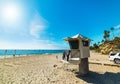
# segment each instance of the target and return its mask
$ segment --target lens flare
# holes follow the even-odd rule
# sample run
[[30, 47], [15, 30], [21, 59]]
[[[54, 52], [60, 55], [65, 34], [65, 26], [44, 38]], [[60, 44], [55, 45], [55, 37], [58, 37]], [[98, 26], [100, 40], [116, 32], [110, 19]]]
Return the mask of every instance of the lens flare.
[[20, 11], [19, 7], [13, 4], [11, 4], [7, 5], [9, 4], [5, 5], [2, 7], [2, 17], [4, 21], [9, 22], [15, 22], [19, 20], [20, 16]]

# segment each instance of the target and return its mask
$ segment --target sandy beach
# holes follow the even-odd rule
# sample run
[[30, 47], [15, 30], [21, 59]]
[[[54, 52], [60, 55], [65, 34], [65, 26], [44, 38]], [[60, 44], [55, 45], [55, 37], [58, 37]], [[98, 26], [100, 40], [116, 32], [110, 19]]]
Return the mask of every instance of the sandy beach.
[[[0, 59], [0, 84], [120, 84], [120, 67], [110, 66], [101, 65], [93, 64], [89, 64], [89, 67], [90, 71], [88, 76], [83, 77], [78, 75], [78, 65], [76, 65], [64, 63], [61, 62], [61, 58], [62, 54], [45, 54], [43, 55], [36, 55], [23, 57], [11, 58], [7, 58], [6, 60]], [[108, 56], [99, 54], [92, 51], [91, 53], [90, 51], [91, 56], [89, 59], [89, 61], [109, 62], [108, 58]], [[55, 57], [58, 56], [58, 59]], [[110, 63], [114, 63], [112, 62], [110, 62]]]

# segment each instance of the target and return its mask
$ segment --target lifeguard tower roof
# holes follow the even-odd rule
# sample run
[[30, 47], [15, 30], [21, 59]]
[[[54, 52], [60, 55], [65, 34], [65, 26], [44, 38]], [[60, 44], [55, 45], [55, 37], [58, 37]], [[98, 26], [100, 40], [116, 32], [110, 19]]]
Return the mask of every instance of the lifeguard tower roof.
[[92, 40], [80, 34], [78, 34], [74, 35], [75, 36], [65, 38], [64, 40], [69, 41], [67, 40], [78, 39], [83, 39], [88, 41], [92, 41]]

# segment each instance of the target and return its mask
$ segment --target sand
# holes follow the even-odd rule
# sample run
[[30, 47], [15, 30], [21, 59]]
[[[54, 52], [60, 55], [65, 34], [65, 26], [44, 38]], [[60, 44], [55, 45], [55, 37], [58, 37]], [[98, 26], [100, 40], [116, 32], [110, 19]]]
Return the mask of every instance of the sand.
[[[78, 75], [78, 65], [75, 65], [61, 62], [61, 58], [62, 54], [46, 54], [42, 55], [36, 55], [24, 57], [11, 58], [7, 58], [5, 61], [2, 59], [0, 59], [0, 84], [120, 84], [120, 67], [108, 66], [93, 64], [89, 64], [89, 67], [90, 71], [88, 76], [83, 77]], [[103, 55], [93, 52], [91, 52], [91, 56], [88, 61], [92, 61], [109, 62], [108, 57], [107, 55]], [[58, 56], [58, 59], [55, 57]], [[112, 63], [111, 61], [110, 63]]]

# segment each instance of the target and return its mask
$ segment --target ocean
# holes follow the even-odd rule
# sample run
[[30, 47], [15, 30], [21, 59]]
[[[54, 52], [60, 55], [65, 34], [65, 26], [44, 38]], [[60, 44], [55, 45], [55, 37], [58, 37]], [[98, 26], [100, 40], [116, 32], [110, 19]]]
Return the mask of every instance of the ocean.
[[0, 57], [6, 56], [7, 58], [7, 56], [10, 57], [14, 55], [19, 56], [33, 55], [46, 54], [53, 54], [62, 53], [64, 51], [62, 50], [22, 50], [18, 49], [20, 50], [0, 50]]

